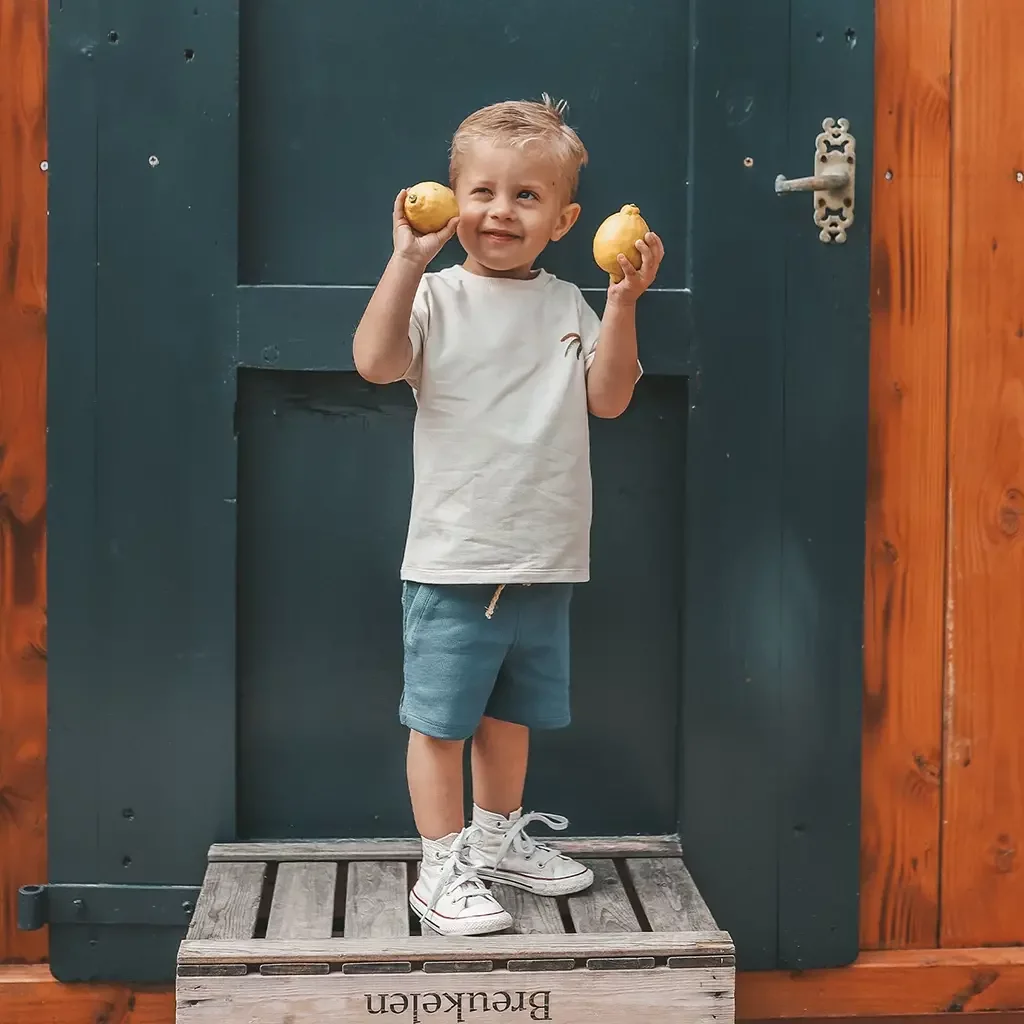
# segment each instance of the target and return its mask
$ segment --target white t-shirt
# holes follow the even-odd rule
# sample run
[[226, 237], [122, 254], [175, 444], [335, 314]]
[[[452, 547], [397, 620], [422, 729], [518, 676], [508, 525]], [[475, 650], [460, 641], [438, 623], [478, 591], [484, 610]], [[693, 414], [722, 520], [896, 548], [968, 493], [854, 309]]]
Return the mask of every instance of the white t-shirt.
[[423, 584], [586, 582], [590, 573], [591, 484], [586, 376], [598, 340], [600, 321], [577, 287], [541, 270], [530, 280], [481, 277], [457, 266], [423, 276], [415, 297], [410, 326], [414, 358], [405, 378], [414, 389], [418, 408], [414, 430], [414, 487], [402, 578]]

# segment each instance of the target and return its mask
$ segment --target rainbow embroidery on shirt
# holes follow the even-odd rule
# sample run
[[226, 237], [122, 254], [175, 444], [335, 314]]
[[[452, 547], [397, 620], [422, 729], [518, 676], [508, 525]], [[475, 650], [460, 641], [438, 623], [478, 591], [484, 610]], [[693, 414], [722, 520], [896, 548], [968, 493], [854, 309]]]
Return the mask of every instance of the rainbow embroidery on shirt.
[[563, 355], [568, 355], [575, 345], [576, 359], [581, 358], [582, 346], [582, 340], [580, 335], [571, 331], [565, 335], [560, 339], [560, 343], [567, 345]]

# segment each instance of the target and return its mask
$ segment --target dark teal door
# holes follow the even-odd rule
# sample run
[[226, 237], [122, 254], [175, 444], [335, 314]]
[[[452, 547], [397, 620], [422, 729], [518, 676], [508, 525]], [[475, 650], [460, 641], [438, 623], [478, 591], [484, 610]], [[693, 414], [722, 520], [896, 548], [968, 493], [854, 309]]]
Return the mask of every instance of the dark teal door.
[[[463, 115], [483, 103], [547, 91], [566, 97], [593, 160], [580, 199], [587, 213], [578, 229], [543, 256], [547, 268], [576, 280], [600, 309], [608, 281], [589, 255], [593, 232], [607, 214], [632, 200], [675, 242], [644, 313], [646, 375], [631, 413], [615, 424], [594, 423], [595, 520], [593, 585], [579, 588], [574, 611], [574, 729], [560, 736], [537, 736], [530, 800], [536, 806], [560, 808], [583, 833], [674, 832], [678, 821], [677, 751], [681, 700], [687, 386], [693, 337], [686, 251], [690, 100], [687, 4], [664, 4], [634, 17], [629, 40], [620, 37], [622, 12], [613, 5], [476, 6], [470, 19], [460, 3], [356, 5], [340, 20], [324, 4], [258, 3], [242, 6], [239, 211], [240, 363], [257, 368], [239, 375], [238, 571], [239, 832], [244, 835], [411, 834], [404, 775], [404, 733], [395, 719], [401, 673], [399, 569], [410, 497], [412, 396], [407, 386], [372, 388], [353, 373], [348, 339], [391, 250], [390, 208], [405, 179], [447, 179], [447, 144]], [[440, 70], [419, 86], [414, 70], [435, 47], [445, 51]], [[592, 65], [565, 51], [574, 34], [605, 55]], [[392, 66], [406, 70], [381, 82], [382, 41]], [[625, 89], [619, 71], [633, 54], [639, 63]], [[437, 259], [437, 267], [462, 259], [454, 243]], [[373, 782], [350, 786], [370, 762]]]
[[[680, 833], [697, 880], [749, 969], [845, 963], [856, 954], [861, 613], [872, 97], [872, 0], [684, 0], [644, 5], [552, 1], [343, 5], [330, 0], [141, 4], [120, 0], [68, 0], [52, 8], [50, 425], [51, 882], [194, 886], [210, 842], [233, 838], [411, 834], [396, 708], [401, 682], [398, 573], [411, 484], [411, 397], [404, 385], [371, 387], [352, 371], [350, 335], [390, 250], [390, 202], [403, 184], [446, 175], [446, 143], [467, 111], [496, 99], [552, 93], [571, 102], [570, 118], [590, 150], [579, 226], [543, 259], [547, 269], [577, 281], [600, 312], [605, 284], [588, 251], [596, 224], [625, 202], [636, 202], [669, 249], [656, 289], [641, 302], [641, 356], [647, 372], [625, 417], [592, 425], [595, 498], [592, 583], [578, 590], [574, 611], [574, 728], [536, 741], [529, 804], [569, 815], [578, 833]], [[169, 977], [179, 931], [170, 914], [120, 925], [99, 917], [53, 924], [51, 954], [59, 978]], [[775, 196], [775, 177], [810, 174], [823, 118], [849, 118], [857, 141], [856, 220], [844, 245], [820, 242], [811, 193]], [[453, 244], [437, 265], [461, 258]]]

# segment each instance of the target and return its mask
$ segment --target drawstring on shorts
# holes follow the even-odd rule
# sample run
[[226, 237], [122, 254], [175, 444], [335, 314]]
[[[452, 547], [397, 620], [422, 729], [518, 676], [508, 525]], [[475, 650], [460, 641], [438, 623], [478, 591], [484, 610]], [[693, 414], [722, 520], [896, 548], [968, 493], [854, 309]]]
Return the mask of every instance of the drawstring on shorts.
[[495, 591], [485, 611], [486, 618], [491, 619], [493, 616], [502, 593], [506, 585], [504, 584], [500, 584]]
[[[498, 602], [507, 584], [500, 584], [497, 587], [485, 611], [486, 618], [491, 619], [495, 612]], [[532, 585], [529, 583], [523, 583], [522, 586], [527, 587]]]

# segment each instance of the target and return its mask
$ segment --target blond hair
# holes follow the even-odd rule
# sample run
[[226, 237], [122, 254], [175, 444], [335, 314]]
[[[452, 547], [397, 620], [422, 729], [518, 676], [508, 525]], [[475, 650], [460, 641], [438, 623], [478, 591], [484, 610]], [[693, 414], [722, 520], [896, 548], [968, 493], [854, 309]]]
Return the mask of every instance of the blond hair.
[[555, 101], [544, 92], [540, 101], [504, 101], [481, 108], [465, 118], [454, 134], [450, 154], [450, 180], [454, 187], [461, 157], [472, 141], [483, 140], [518, 148], [540, 146], [547, 150], [561, 166], [569, 198], [574, 198], [578, 186], [580, 170], [587, 162], [588, 154], [578, 135], [564, 120], [568, 106], [565, 100]]

